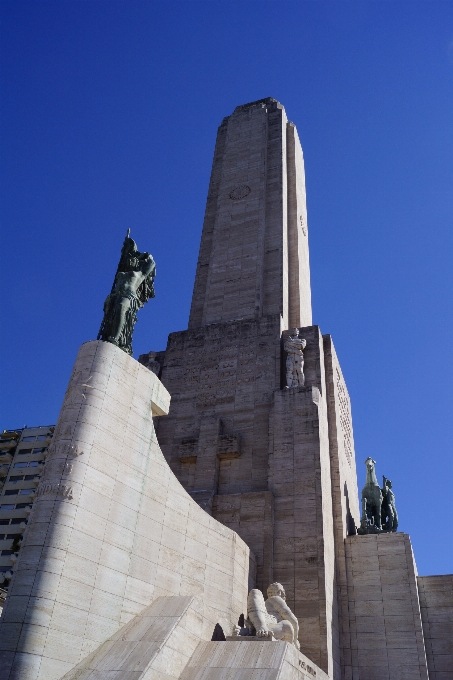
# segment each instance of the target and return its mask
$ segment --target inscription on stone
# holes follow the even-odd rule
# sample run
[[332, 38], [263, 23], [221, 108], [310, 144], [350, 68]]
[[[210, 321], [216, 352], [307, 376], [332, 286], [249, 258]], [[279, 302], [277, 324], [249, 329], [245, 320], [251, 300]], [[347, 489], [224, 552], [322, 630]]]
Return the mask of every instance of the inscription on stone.
[[339, 418], [344, 440], [344, 449], [349, 465], [351, 465], [352, 459], [352, 436], [351, 419], [349, 399], [346, 392], [343, 380], [337, 367], [336, 371], [337, 381], [337, 389], [340, 411]]
[[62, 422], [57, 425], [54, 434], [54, 438], [63, 437], [72, 437], [75, 427], [75, 423]]
[[316, 670], [305, 662], [305, 661], [299, 659], [299, 664], [301, 668], [305, 670], [314, 677], [316, 676]]
[[59, 442], [53, 442], [49, 447], [48, 451], [49, 457], [55, 455], [63, 456], [67, 456], [67, 458], [75, 458], [81, 455], [85, 452], [79, 448], [76, 444], [63, 443]]
[[300, 225], [303, 233], [306, 237], [307, 233], [304, 218], [303, 216], [300, 216]]
[[63, 498], [69, 500], [73, 498], [72, 487], [68, 485], [58, 482], [53, 483], [51, 482], [41, 482], [38, 488], [37, 495], [39, 497], [43, 496], [50, 495]]

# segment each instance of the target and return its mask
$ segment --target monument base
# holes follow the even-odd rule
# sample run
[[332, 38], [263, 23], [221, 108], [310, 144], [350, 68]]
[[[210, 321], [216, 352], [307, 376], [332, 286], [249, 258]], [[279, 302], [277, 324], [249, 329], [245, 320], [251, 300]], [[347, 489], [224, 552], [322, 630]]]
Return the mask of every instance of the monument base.
[[276, 640], [271, 633], [265, 637], [251, 636], [244, 636], [240, 635], [236, 636], [226, 636], [226, 641], [239, 642], [267, 642], [265, 641], [271, 642], [275, 642]]
[[205, 642], [199, 644], [188, 664], [181, 675], [181, 680], [203, 680], [207, 678], [230, 678], [234, 680], [238, 678], [254, 678], [261, 680], [329, 680], [329, 676], [288, 642], [274, 641], [269, 644], [267, 641], [257, 640], [252, 644], [247, 644], [245, 636], [241, 644], [229, 640], [225, 642]]
[[350, 643], [349, 652], [350, 665], [345, 670], [345, 677], [372, 680], [428, 680], [428, 674], [418, 593], [416, 568], [409, 536], [402, 533], [383, 533], [376, 535], [350, 536], [345, 541], [346, 552], [349, 606]]

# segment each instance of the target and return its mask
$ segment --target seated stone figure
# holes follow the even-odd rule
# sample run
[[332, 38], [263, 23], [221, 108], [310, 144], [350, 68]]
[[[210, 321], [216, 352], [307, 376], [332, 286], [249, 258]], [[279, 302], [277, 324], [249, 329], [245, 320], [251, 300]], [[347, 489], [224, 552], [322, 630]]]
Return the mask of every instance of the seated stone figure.
[[[257, 589], [250, 590], [247, 600], [247, 618], [246, 625], [249, 630], [245, 634], [266, 638], [271, 634], [278, 640], [286, 641], [295, 645], [297, 649], [301, 649], [298, 641], [299, 625], [297, 619], [285, 601], [286, 596], [283, 586], [279, 583], [272, 583], [267, 590], [268, 598], [265, 602], [262, 592]], [[245, 635], [240, 628], [235, 627], [233, 634], [238, 635]]]

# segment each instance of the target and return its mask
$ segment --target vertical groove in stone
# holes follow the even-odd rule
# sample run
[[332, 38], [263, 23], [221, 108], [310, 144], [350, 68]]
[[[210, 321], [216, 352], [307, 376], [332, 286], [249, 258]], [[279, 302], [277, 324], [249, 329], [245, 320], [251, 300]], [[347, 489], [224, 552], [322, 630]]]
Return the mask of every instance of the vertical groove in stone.
[[294, 126], [289, 122], [286, 129], [287, 141], [287, 203], [288, 259], [288, 328], [301, 327], [300, 316], [300, 296], [301, 294], [299, 286], [298, 233], [297, 220], [298, 222], [297, 208], [296, 183], [295, 152]]
[[202, 325], [202, 319], [204, 302], [206, 295], [209, 262], [211, 254], [214, 226], [217, 213], [217, 207], [219, 190], [222, 173], [222, 169], [226, 140], [228, 118], [225, 118], [219, 127], [217, 137], [211, 174], [207, 200], [199, 254], [189, 320], [189, 328], [196, 327]]
[[289, 247], [288, 258], [289, 308], [289, 327], [312, 326], [311, 295], [306, 198], [304, 162], [302, 150], [296, 128], [293, 123], [287, 122], [287, 163], [288, 185], [288, 235]]
[[266, 194], [265, 198], [266, 212], [264, 264], [263, 269], [263, 314], [280, 314], [283, 320], [283, 327], [288, 328], [288, 279], [287, 227], [286, 223], [287, 205], [286, 146], [286, 115], [282, 106], [268, 113], [268, 160], [266, 180]]

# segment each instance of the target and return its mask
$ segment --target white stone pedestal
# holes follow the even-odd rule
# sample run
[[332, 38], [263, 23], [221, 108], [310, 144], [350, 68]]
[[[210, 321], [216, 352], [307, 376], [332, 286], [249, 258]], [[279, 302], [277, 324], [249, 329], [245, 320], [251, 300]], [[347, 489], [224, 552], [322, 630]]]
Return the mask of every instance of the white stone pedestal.
[[428, 680], [428, 674], [416, 578], [417, 574], [409, 535], [402, 533], [385, 533], [377, 535], [351, 536], [345, 540], [348, 584], [350, 637], [350, 649], [345, 648], [345, 656], [350, 655], [350, 664], [346, 669], [345, 678], [365, 680]]

